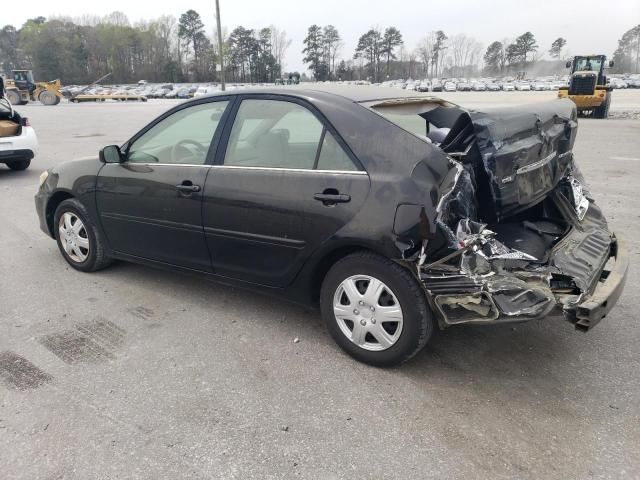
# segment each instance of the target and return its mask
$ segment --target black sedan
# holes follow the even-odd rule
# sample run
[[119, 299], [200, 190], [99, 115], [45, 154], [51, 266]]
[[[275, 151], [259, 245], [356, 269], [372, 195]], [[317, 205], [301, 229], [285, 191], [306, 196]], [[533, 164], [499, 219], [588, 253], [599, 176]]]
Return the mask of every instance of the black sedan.
[[36, 204], [42, 230], [55, 239], [68, 264], [83, 272], [98, 271], [117, 259], [193, 272], [229, 284], [266, 291], [301, 304], [319, 305], [330, 332], [340, 346], [360, 361], [383, 366], [406, 361], [426, 344], [434, 329], [463, 323], [490, 324], [538, 319], [559, 311], [581, 331], [590, 329], [612, 309], [624, 286], [628, 261], [622, 240], [610, 231], [573, 160], [572, 148], [577, 130], [575, 105], [562, 99], [526, 110], [514, 109], [475, 113], [438, 99], [393, 89], [356, 87], [325, 91], [293, 87], [222, 93], [185, 102], [166, 112], [120, 146], [106, 146], [96, 158], [66, 162], [42, 174]]

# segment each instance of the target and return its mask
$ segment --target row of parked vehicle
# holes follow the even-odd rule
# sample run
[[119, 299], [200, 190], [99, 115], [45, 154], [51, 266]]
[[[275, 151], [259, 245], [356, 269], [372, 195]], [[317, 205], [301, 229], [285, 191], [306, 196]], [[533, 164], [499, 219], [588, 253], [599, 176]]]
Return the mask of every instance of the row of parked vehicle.
[[[541, 78], [530, 80], [518, 80], [511, 78], [497, 79], [487, 78], [475, 79], [453, 78], [441, 79], [405, 80], [401, 79], [372, 84], [366, 81], [336, 82], [340, 84], [375, 85], [425, 92], [488, 91], [554, 91], [568, 84], [568, 77], [563, 77], [559, 79], [547, 78]], [[137, 84], [131, 85], [102, 86], [98, 85], [88, 88], [76, 85], [63, 87], [60, 92], [67, 98], [81, 92], [90, 95], [137, 95], [152, 99], [164, 98], [169, 99], [187, 99], [214, 93], [220, 90], [220, 86], [216, 83], [206, 84], [150, 84], [142, 81]], [[640, 88], [640, 75], [632, 75], [624, 77], [610, 77], [608, 81], [613, 88]], [[228, 84], [226, 90], [231, 90], [264, 86], [271, 86], [271, 84]]]
[[[560, 78], [542, 78], [519, 80], [511, 78], [497, 79], [459, 79], [455, 78], [424, 80], [403, 79], [386, 81], [376, 85], [393, 87], [424, 92], [436, 92], [475, 91], [555, 91], [564, 86], [568, 85], [568, 77], [564, 76]], [[613, 88], [640, 88], [640, 75], [636, 74], [619, 77], [608, 77], [608, 84]]]
[[171, 99], [175, 98], [182, 99], [192, 98], [216, 92], [221, 89], [216, 85], [180, 85], [166, 84], [164, 85], [150, 85], [142, 89], [143, 95], [147, 96], [147, 98], [166, 98]]
[[[188, 99], [213, 93], [220, 91], [220, 87], [217, 83], [205, 84], [151, 84], [141, 81], [139, 84], [132, 85], [102, 86], [98, 85], [90, 87], [76, 85], [66, 86], [61, 89], [61, 93], [66, 97], [70, 97], [81, 92], [86, 95], [135, 95], [142, 96], [148, 99]], [[246, 88], [253, 88], [261, 86], [272, 86], [272, 84], [234, 84], [226, 85], [226, 90], [232, 90]]]
[[557, 80], [546, 79], [528, 80], [521, 80], [507, 79], [503, 80], [487, 79], [463, 79], [449, 78], [451, 79], [417, 80], [397, 80], [382, 82], [380, 86], [387, 86], [423, 92], [436, 92], [475, 91], [546, 91], [557, 90], [561, 87], [567, 84], [567, 80], [563, 79]]
[[608, 78], [609, 85], [616, 89], [636, 88], [640, 88], [640, 75], [636, 74], [634, 75], [619, 77], [612, 77]]
[[139, 95], [148, 98], [176, 98], [185, 99], [194, 97], [200, 90], [202, 94], [214, 92], [215, 87], [210, 86], [190, 85], [175, 85], [171, 84], [153, 85], [141, 84], [143, 85], [127, 85], [105, 86], [96, 85], [89, 88], [77, 85], [67, 86], [60, 90], [67, 98], [81, 92], [87, 95]]

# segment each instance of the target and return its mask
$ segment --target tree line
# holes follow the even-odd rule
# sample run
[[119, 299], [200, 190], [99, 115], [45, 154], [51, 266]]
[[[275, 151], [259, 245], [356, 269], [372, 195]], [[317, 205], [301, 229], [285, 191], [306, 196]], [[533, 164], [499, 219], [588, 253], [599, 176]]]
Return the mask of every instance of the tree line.
[[162, 16], [154, 20], [138, 22], [133, 26], [122, 12], [115, 12], [102, 18], [85, 16], [79, 19], [37, 17], [29, 20], [19, 29], [7, 24], [0, 31], [0, 70], [8, 74], [14, 69], [33, 69], [37, 80], [61, 79], [65, 84], [87, 84], [108, 73], [112, 74], [110, 81], [117, 83], [129, 83], [144, 79], [153, 82], [220, 81], [219, 63], [221, 50], [227, 69], [226, 80], [236, 82], [273, 82], [282, 75], [285, 53], [291, 43], [285, 31], [272, 25], [256, 30], [238, 26], [229, 35], [225, 34], [222, 49], [214, 45], [206, 31], [201, 17], [195, 10], [188, 10], [177, 19], [172, 16]]
[[[304, 40], [303, 59], [315, 80], [368, 80], [375, 82], [398, 78], [415, 78], [466, 77], [480, 75], [506, 75], [529, 71], [552, 73], [563, 73], [567, 54], [567, 40], [561, 36], [555, 39], [547, 49], [541, 49], [533, 33], [528, 31], [512, 40], [507, 39], [497, 40], [489, 44], [483, 53], [483, 45], [472, 37], [462, 34], [448, 35], [442, 30], [435, 30], [424, 36], [413, 50], [408, 49], [398, 28], [391, 26], [384, 29], [372, 28], [360, 36], [353, 54], [350, 58], [340, 60], [336, 68], [336, 55], [344, 45], [337, 29], [331, 25], [323, 27], [312, 24]], [[640, 72], [640, 25], [624, 33], [614, 54], [614, 72]], [[548, 54], [549, 60], [543, 60], [544, 53]], [[482, 59], [484, 68], [479, 68]]]
[[[195, 10], [188, 10], [177, 18], [165, 15], [153, 20], [131, 23], [123, 13], [115, 12], [104, 17], [85, 16], [77, 19], [36, 17], [28, 20], [20, 29], [8, 24], [0, 30], [0, 70], [9, 73], [13, 69], [33, 69], [37, 80], [61, 79], [65, 84], [86, 84], [108, 73], [112, 73], [111, 82], [128, 83], [144, 79], [153, 82], [220, 81], [219, 62], [222, 54], [226, 68], [226, 80], [233, 82], [273, 82], [286, 74], [284, 60], [291, 41], [285, 31], [273, 25], [252, 29], [238, 26], [229, 32], [223, 31], [222, 49], [206, 32], [201, 16]], [[345, 43], [335, 25], [314, 25], [309, 27], [300, 52], [314, 80], [355, 80], [366, 79], [376, 82], [398, 78], [432, 78], [514, 74], [522, 71], [537, 72], [544, 66], [548, 73], [561, 73], [568, 52], [566, 38], [558, 37], [547, 49], [539, 46], [534, 34], [528, 31], [514, 39], [502, 39], [491, 42], [486, 48], [473, 37], [463, 34], [448, 34], [441, 30], [434, 30], [424, 35], [413, 49], [407, 46], [399, 29], [394, 26], [371, 28], [360, 36], [353, 52], [344, 52]], [[613, 57], [615, 72], [640, 72], [640, 24], [623, 33]], [[545, 52], [551, 60], [544, 60]]]
[[[308, 28], [307, 35], [303, 42], [303, 60], [308, 66], [314, 79], [319, 81], [341, 79], [345, 80], [366, 79], [376, 82], [394, 78], [421, 77], [436, 78], [441, 76], [452, 77], [462, 77], [480, 74], [479, 65], [481, 58], [485, 63], [484, 73], [495, 74], [503, 74], [508, 70], [522, 69], [537, 59], [534, 55], [539, 48], [532, 32], [526, 32], [512, 42], [504, 41], [492, 42], [482, 57], [482, 44], [472, 37], [462, 34], [448, 36], [443, 30], [432, 31], [423, 37], [415, 49], [411, 50], [407, 49], [404, 43], [402, 34], [396, 26], [390, 26], [383, 29], [372, 28], [359, 37], [355, 50], [351, 58], [340, 61], [336, 67], [335, 63], [336, 53], [344, 46], [340, 35], [335, 26], [329, 25], [324, 27], [313, 25]], [[552, 57], [559, 58], [566, 42], [564, 39], [558, 39], [551, 45]]]

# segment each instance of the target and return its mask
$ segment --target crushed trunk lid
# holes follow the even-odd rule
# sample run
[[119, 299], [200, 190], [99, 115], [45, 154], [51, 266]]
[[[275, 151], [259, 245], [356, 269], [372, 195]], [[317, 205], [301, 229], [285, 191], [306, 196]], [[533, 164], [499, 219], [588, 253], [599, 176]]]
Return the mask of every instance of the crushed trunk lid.
[[[433, 309], [438, 315], [441, 327], [462, 323], [492, 323], [530, 320], [544, 317], [557, 309], [580, 330], [586, 331], [602, 319], [616, 302], [625, 283], [628, 259], [588, 190], [574, 160], [572, 150], [577, 135], [577, 112], [573, 102], [565, 100], [483, 112], [468, 111], [437, 99], [412, 98], [369, 105], [381, 114], [444, 151], [450, 159], [453, 180], [438, 199], [436, 234], [423, 239], [421, 254], [417, 260], [418, 273]], [[415, 115], [427, 121], [422, 126]]]
[[449, 131], [440, 143], [441, 148], [454, 156], [462, 157], [463, 163], [474, 163], [480, 203], [491, 201], [491, 208], [484, 208], [485, 218], [499, 220], [517, 214], [542, 201], [566, 175], [572, 163], [572, 149], [577, 132], [576, 109], [572, 102], [560, 100], [523, 107], [499, 109], [484, 112], [466, 111], [462, 109], [439, 106], [421, 115], [431, 124]]

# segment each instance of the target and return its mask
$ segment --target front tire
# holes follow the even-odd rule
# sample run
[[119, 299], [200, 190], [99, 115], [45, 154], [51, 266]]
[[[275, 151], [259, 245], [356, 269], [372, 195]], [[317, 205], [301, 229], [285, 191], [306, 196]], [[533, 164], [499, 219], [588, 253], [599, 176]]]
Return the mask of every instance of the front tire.
[[418, 282], [407, 270], [391, 260], [372, 253], [362, 252], [349, 255], [333, 265], [323, 281], [320, 300], [322, 316], [332, 337], [344, 351], [361, 362], [376, 366], [387, 367], [405, 362], [420, 351], [432, 335], [434, 328], [434, 320], [428, 306], [424, 292]]
[[39, 101], [44, 105], [49, 106], [53, 106], [57, 105], [60, 101], [59, 97], [53, 93], [47, 90], [45, 90], [40, 93], [39, 97]]
[[594, 115], [593, 113], [594, 118], [603, 119], [609, 118], [608, 117], [611, 100], [611, 93], [609, 92], [606, 99], [602, 104], [602, 105], [598, 107], [594, 110]]
[[54, 231], [59, 249], [66, 261], [74, 268], [80, 271], [87, 272], [97, 271], [109, 265], [113, 261], [105, 254], [105, 243], [99, 230], [93, 223], [87, 210], [83, 204], [76, 199], [66, 199], [57, 207], [54, 217]]

